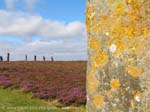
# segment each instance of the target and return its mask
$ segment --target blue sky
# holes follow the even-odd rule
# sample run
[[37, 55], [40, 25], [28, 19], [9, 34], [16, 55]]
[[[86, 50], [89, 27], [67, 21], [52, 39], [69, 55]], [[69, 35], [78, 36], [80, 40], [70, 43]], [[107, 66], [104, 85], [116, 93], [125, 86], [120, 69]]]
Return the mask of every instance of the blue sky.
[[43, 55], [50, 59], [50, 56], [54, 56], [55, 60], [86, 60], [87, 56], [86, 55], [86, 37], [84, 21], [85, 13], [85, 0], [1, 0], [0, 7], [0, 55], [5, 56], [8, 51], [12, 54], [11, 57], [12, 60], [24, 60], [24, 55], [27, 54], [30, 61], [33, 59], [33, 54], [38, 56], [38, 59], [41, 60]]
[[[33, 7], [34, 8], [29, 9], [26, 7], [24, 7], [24, 3], [22, 2], [25, 0], [16, 0], [20, 2], [15, 2], [18, 3], [14, 5], [15, 8], [12, 10], [23, 11], [30, 13], [35, 13], [39, 14], [43, 17], [48, 19], [64, 21], [68, 22], [75, 21], [79, 21], [84, 22], [85, 3], [85, 0], [34, 0], [37, 1]], [[1, 0], [0, 7], [0, 9], [7, 9], [7, 8], [5, 4], [5, 0]]]

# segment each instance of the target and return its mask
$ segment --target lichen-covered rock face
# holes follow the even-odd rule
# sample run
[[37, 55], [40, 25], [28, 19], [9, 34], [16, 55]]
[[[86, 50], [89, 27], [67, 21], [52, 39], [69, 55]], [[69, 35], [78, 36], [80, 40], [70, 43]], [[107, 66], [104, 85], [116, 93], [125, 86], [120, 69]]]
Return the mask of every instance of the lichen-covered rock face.
[[86, 19], [86, 24], [88, 39], [88, 58], [87, 81], [87, 112], [150, 112], [150, 0], [87, 0]]

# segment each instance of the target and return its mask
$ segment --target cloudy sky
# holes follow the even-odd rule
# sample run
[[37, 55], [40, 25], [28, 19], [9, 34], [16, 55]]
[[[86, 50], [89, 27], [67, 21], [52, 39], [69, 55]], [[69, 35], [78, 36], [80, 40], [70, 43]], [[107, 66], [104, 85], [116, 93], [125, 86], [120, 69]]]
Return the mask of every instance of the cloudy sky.
[[27, 54], [29, 59], [32, 60], [34, 55], [38, 55], [37, 56], [40, 61], [44, 55], [48, 60], [52, 56], [54, 56], [55, 60], [87, 60], [86, 45], [86, 37], [84, 20], [85, 8], [85, 0], [0, 0], [0, 56], [3, 56], [6, 60], [6, 52], [10, 52], [11, 56], [11, 60], [25, 60], [25, 54]]

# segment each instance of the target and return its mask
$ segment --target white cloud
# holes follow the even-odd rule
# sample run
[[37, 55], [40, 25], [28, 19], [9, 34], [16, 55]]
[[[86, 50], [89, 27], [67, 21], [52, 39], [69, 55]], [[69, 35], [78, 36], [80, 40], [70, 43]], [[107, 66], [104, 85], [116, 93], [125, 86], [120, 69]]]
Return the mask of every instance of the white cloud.
[[14, 50], [19, 46], [11, 42], [3, 40], [0, 40], [0, 54], [1, 54], [13, 51]]
[[52, 41], [48, 42], [44, 41], [31, 42], [18, 45], [11, 42], [5, 41], [0, 40], [0, 56], [3, 56], [6, 61], [6, 55], [9, 51], [11, 59], [12, 60], [24, 60], [25, 58], [25, 56], [27, 53], [29, 61], [30, 60], [33, 60], [34, 55], [37, 55], [38, 60], [42, 60], [42, 57], [45, 56], [46, 56], [47, 61], [48, 59], [49, 61], [52, 55], [55, 59], [56, 60], [85, 60], [87, 58], [86, 55], [86, 42], [82, 41], [74, 43], [70, 42], [58, 41]]
[[5, 4], [7, 9], [12, 10], [16, 8], [16, 6], [19, 6], [25, 8], [31, 9], [35, 7], [38, 1], [39, 3], [39, 0], [4, 0]]
[[49, 38], [71, 38], [83, 36], [85, 32], [84, 29], [85, 29], [84, 24], [81, 24], [83, 23], [76, 21], [78, 22], [71, 22], [67, 24], [62, 22], [56, 21], [47, 20], [41, 17], [42, 16], [34, 15], [28, 15], [24, 13], [20, 13], [4, 11], [1, 10], [0, 13], [0, 34], [3, 35], [7, 35], [19, 37], [28, 37], [37, 36]]
[[[38, 59], [42, 59], [42, 56], [46, 56], [49, 60], [52, 55], [57, 60], [79, 60], [86, 59], [86, 40], [85, 27], [83, 23], [76, 21], [68, 23], [67, 24], [63, 22], [57, 21], [48, 20], [38, 15], [32, 15], [20, 12], [12, 12], [8, 11], [0, 10], [0, 36], [3, 36], [16, 37], [19, 39], [25, 39], [30, 40], [23, 43], [18, 44], [6, 41], [1, 41], [0, 39], [0, 55], [1, 55], [5, 56], [7, 52], [10, 52], [11, 56], [11, 60], [23, 60], [26, 53], [28, 55], [30, 60], [34, 59], [33, 58], [33, 55], [37, 55]], [[32, 37], [38, 37], [41, 39], [38, 41], [32, 41]]]
[[24, 0], [26, 7], [30, 9], [34, 8], [37, 2], [37, 0]]
[[29, 61], [30, 60], [33, 60], [34, 55], [37, 55], [38, 60], [42, 60], [42, 57], [45, 56], [46, 56], [47, 61], [48, 59], [49, 61], [52, 55], [55, 59], [56, 60], [85, 60], [86, 58], [86, 43], [81, 41], [82, 42], [71, 43], [73, 42], [53, 41], [49, 42], [43, 41], [32, 42], [20, 45], [17, 45], [13, 43], [6, 41], [1, 41], [0, 39], [0, 56], [3, 56], [6, 61], [6, 56], [9, 51], [11, 59], [12, 60], [24, 60], [25, 58], [25, 56], [27, 53]]
[[5, 0], [5, 4], [7, 9], [11, 9], [11, 10], [15, 8], [15, 2], [19, 1], [17, 0]]

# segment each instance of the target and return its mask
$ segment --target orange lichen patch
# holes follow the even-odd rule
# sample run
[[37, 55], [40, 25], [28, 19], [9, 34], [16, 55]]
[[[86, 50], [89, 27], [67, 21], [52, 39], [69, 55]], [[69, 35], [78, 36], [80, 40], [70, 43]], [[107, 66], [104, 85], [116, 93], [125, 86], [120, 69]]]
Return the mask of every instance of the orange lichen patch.
[[138, 54], [139, 53], [139, 49], [140, 45], [139, 43], [134, 43], [134, 45], [133, 43], [131, 47], [132, 49], [132, 53], [134, 54]]
[[90, 32], [90, 28], [91, 24], [90, 26], [90, 21], [88, 20], [86, 20], [86, 28], [87, 32]]
[[110, 3], [113, 3], [117, 0], [109, 0]]
[[122, 40], [117, 40], [115, 43], [115, 44], [117, 47], [118, 48], [122, 51], [125, 49], [125, 42]]
[[139, 7], [139, 3], [138, 0], [126, 0], [126, 3], [134, 6]]
[[92, 64], [91, 68], [90, 66], [90, 70], [89, 74], [95, 74], [93, 73], [97, 70], [96, 69], [95, 65]]
[[107, 54], [103, 51], [101, 50], [97, 50], [94, 55], [93, 61], [96, 67], [102, 67], [107, 61], [108, 63], [108, 58]]
[[99, 49], [100, 47], [100, 40], [98, 38], [94, 37], [93, 37], [89, 39], [89, 48], [92, 49]]
[[[117, 24], [113, 25], [111, 32], [111, 37], [112, 39], [117, 38], [122, 38], [126, 37], [125, 32], [124, 34], [125, 30], [124, 27], [126, 26], [126, 22], [125, 21], [120, 19]], [[115, 21], [117, 19], [116, 17]]]
[[130, 22], [135, 22], [135, 20], [136, 20], [140, 17], [139, 12], [138, 10], [132, 10], [134, 9], [130, 10], [129, 11], [127, 14], [128, 17]]
[[91, 25], [93, 25], [90, 23], [96, 19], [96, 14], [94, 12], [96, 8], [95, 6], [89, 6], [86, 11], [86, 26], [87, 32], [90, 32]]
[[124, 52], [125, 48], [125, 42], [124, 41], [119, 39], [120, 40], [116, 40], [114, 43], [115, 46], [116, 44], [116, 48], [117, 48], [115, 52], [114, 53], [118, 55], [118, 54], [122, 54]]
[[91, 94], [97, 90], [97, 89], [100, 85], [100, 84], [97, 80], [93, 80], [93, 82], [89, 82], [88, 85], [88, 92]]
[[141, 92], [139, 91], [132, 91], [132, 95], [135, 97], [136, 96], [141, 96]]
[[112, 19], [106, 15], [101, 15], [100, 17], [101, 31], [104, 30], [109, 30], [111, 24], [110, 23], [114, 20]]
[[121, 26], [117, 25], [112, 29], [112, 31], [111, 35], [112, 33], [111, 38], [115, 39], [113, 38], [117, 38], [121, 37], [122, 34], [124, 34], [123, 29]]
[[140, 77], [142, 73], [142, 69], [136, 66], [131, 66], [129, 67], [128, 68], [128, 72], [130, 76], [135, 77]]
[[135, 26], [131, 25], [130, 25], [126, 28], [125, 29], [125, 35], [129, 36], [128, 37], [128, 39], [133, 39], [135, 35], [134, 34], [135, 30]]
[[125, 11], [126, 7], [124, 3], [121, 1], [116, 7], [114, 11], [115, 15], [125, 15]]
[[88, 83], [96, 82], [95, 81], [93, 74], [89, 74], [91, 75], [88, 75], [87, 79]]
[[92, 67], [90, 71], [88, 76], [87, 77], [88, 84], [89, 83], [95, 82], [94, 74], [95, 70], [95, 67]]
[[135, 19], [136, 21], [139, 17], [140, 19], [140, 5], [138, 1], [136, 0], [127, 0], [127, 4], [131, 6], [130, 7], [128, 11], [128, 15], [130, 22], [135, 22]]
[[130, 4], [134, 1], [132, 0], [126, 0], [127, 5], [128, 4]]
[[[101, 32], [103, 32], [103, 33], [107, 31], [107, 32], [111, 33], [112, 31], [112, 27], [115, 27], [116, 25], [115, 26], [111, 24], [114, 23], [115, 23], [118, 18], [115, 16], [109, 17], [111, 16], [105, 15], [101, 15], [100, 18], [101, 28]], [[114, 31], [115, 33], [115, 30]]]
[[[130, 52], [130, 55], [134, 54], [139, 55], [140, 49], [142, 49], [144, 47], [142, 43], [141, 45], [142, 41], [143, 38], [142, 37], [138, 38], [137, 38], [132, 41], [128, 41], [126, 44], [128, 52], [129, 54]], [[130, 60], [133, 59], [131, 56]], [[139, 40], [140, 40], [140, 41], [139, 42]]]
[[99, 23], [95, 24], [94, 23], [91, 27], [91, 31], [92, 31], [98, 34], [99, 35], [100, 34], [102, 29], [102, 25]]
[[97, 88], [100, 86], [99, 80], [98, 82], [94, 76], [94, 73], [96, 69], [95, 66], [92, 66], [88, 76], [87, 75], [88, 88], [89, 93], [91, 93], [92, 94], [96, 89]]
[[138, 0], [132, 0], [132, 3], [131, 4], [133, 9], [139, 11], [140, 6], [140, 2], [139, 4]]
[[98, 82], [95, 78], [94, 75], [94, 71], [92, 69], [87, 77], [88, 84], [89, 83], [93, 83], [96, 84], [94, 83], [98, 84]]
[[94, 92], [97, 87], [96, 87], [92, 85], [88, 85], [88, 92], [91, 94]]
[[143, 35], [146, 37], [148, 34], [148, 32], [146, 28], [144, 28], [143, 31]]
[[90, 18], [91, 18], [93, 12], [95, 11], [96, 7], [93, 5], [92, 5], [88, 7], [86, 11], [86, 16]]
[[118, 89], [120, 87], [120, 83], [119, 79], [112, 79], [110, 83], [111, 88]]
[[101, 107], [103, 104], [104, 102], [104, 98], [100, 95], [98, 94], [94, 96], [93, 101], [94, 105], [97, 107]]
[[141, 26], [135, 26], [134, 34], [135, 36], [139, 36], [142, 35], [142, 30]]
[[128, 12], [128, 16], [131, 23], [132, 22], [136, 20], [137, 18], [138, 20], [138, 16], [130, 12], [129, 14]]
[[112, 7], [116, 1], [117, 0], [110, 0], [108, 1], [109, 3], [109, 7], [112, 8]]
[[103, 21], [108, 21], [109, 17], [105, 15], [101, 15], [103, 16], [100, 16], [100, 20]]
[[126, 0], [126, 4], [129, 5], [131, 5], [133, 9], [139, 9], [140, 7], [140, 5], [139, 0]]

